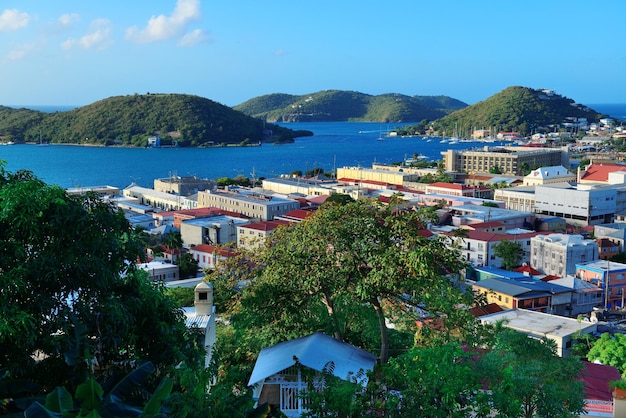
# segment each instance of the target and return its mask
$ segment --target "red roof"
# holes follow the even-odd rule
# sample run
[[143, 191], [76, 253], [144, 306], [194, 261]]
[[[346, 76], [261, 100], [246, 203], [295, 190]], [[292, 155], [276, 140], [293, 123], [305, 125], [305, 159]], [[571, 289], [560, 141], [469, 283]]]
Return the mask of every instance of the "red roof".
[[528, 265], [524, 265], [514, 269], [513, 271], [521, 273], [527, 273], [532, 276], [536, 276], [543, 275], [543, 273], [535, 269]]
[[201, 244], [195, 246], [190, 249], [190, 251], [202, 252], [203, 253], [212, 254], [214, 253], [224, 257], [234, 257], [237, 253], [231, 249], [212, 245], [206, 244]]
[[298, 219], [303, 220], [308, 217], [314, 214], [314, 210], [296, 209], [294, 210], [289, 212], [283, 215], [283, 217]]
[[622, 165], [614, 164], [591, 164], [587, 169], [585, 173], [582, 175], [581, 180], [585, 181], [607, 182], [609, 173], [616, 172], [622, 172], [626, 171], [626, 166]]
[[605, 401], [613, 401], [612, 389], [610, 387], [610, 382], [621, 380], [621, 376], [617, 368], [611, 366], [587, 362], [583, 362], [584, 368], [581, 373], [581, 377], [584, 384], [583, 390], [585, 395], [585, 399]]
[[465, 190], [470, 189], [469, 187], [456, 183], [438, 182], [436, 182], [431, 184], [427, 187], [434, 187], [451, 189], [460, 190]]
[[552, 275], [547, 275], [540, 279], [542, 280], [540, 281], [547, 282], [554, 280], [562, 278], [560, 276]]
[[471, 308], [467, 311], [475, 317], [478, 317], [499, 312], [503, 311], [503, 310], [498, 304], [494, 303], [490, 303], [490, 304], [483, 306], [476, 306], [472, 308]]
[[471, 223], [473, 224], [466, 225], [464, 226], [470, 227], [475, 229], [488, 228], [497, 227], [501, 227], [505, 225], [502, 222], [498, 221], [486, 221], [488, 222]]
[[273, 220], [271, 221], [263, 221], [245, 225], [240, 227], [241, 228], [251, 229], [261, 231], [271, 231], [281, 226], [286, 226], [290, 225], [290, 222], [282, 220]]

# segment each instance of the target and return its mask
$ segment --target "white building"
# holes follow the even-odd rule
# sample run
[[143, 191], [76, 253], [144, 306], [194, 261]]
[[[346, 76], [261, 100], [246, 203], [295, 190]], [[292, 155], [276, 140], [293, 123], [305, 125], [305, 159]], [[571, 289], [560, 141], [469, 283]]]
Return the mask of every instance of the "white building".
[[203, 244], [209, 244], [214, 245], [223, 244], [236, 243], [237, 239], [237, 227], [243, 225], [250, 223], [250, 220], [224, 215], [217, 216], [191, 219], [181, 222], [180, 230], [184, 249]]
[[597, 260], [598, 258], [598, 244], [592, 240], [585, 239], [580, 235], [556, 234], [551, 234], [547, 235], [537, 235], [531, 239], [531, 244], [530, 263], [531, 267], [542, 272], [547, 275], [562, 277], [576, 274], [576, 264]]
[[580, 322], [575, 319], [523, 309], [513, 309], [482, 316], [479, 319], [484, 323], [488, 323], [492, 324], [501, 323], [504, 327], [512, 329], [525, 334], [533, 338], [541, 338], [545, 337], [553, 340], [557, 346], [557, 354], [562, 357], [569, 356], [573, 342], [574, 334], [580, 332], [580, 335], [591, 334], [597, 331], [597, 324], [584, 321]]
[[298, 201], [277, 196], [264, 194], [248, 189], [237, 187], [232, 187], [224, 190], [211, 190], [198, 192], [198, 207], [213, 207], [241, 214], [260, 221], [271, 220], [288, 212], [301, 207]]
[[572, 182], [576, 182], [576, 175], [567, 170], [564, 166], [560, 165], [558, 166], [542, 167], [531, 171], [529, 174], [524, 177], [523, 184], [525, 186], [532, 186], [549, 184], [553, 183]]
[[617, 208], [617, 191], [613, 188], [588, 186], [584, 185], [570, 186], [565, 183], [560, 184], [536, 186], [535, 191], [535, 212], [540, 217], [560, 217], [565, 219], [567, 223], [583, 226], [612, 222]]

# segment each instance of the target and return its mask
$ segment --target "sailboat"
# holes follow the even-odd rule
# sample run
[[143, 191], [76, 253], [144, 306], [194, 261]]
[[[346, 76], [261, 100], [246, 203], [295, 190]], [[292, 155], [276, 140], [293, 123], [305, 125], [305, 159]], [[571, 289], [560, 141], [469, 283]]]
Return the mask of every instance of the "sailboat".
[[36, 145], [41, 146], [45, 146], [49, 145], [48, 143], [44, 143], [42, 140], [41, 131], [39, 133], [39, 144]]

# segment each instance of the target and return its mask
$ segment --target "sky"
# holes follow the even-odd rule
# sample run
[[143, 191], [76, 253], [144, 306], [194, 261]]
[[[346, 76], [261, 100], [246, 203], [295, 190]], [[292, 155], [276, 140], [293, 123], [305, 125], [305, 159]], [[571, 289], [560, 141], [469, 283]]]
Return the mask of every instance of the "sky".
[[199, 95], [231, 107], [258, 96], [275, 93], [302, 95], [329, 89], [357, 91], [365, 94], [446, 95], [473, 105], [511, 86], [550, 89], [581, 104], [626, 103], [626, 32], [624, 28], [626, 0], [523, 0], [317, 0], [313, 2], [277, 0], [122, 0], [93, 1], [77, 0], [0, 0], [0, 106], [50, 105], [59, 106], [83, 106], [111, 96], [153, 93], [179, 93]]

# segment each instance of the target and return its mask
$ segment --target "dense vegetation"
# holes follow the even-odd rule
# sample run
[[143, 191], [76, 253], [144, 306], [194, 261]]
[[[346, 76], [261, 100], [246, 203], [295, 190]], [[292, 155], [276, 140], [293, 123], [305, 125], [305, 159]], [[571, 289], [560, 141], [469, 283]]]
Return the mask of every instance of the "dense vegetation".
[[569, 120], [566, 118], [585, 118], [589, 121], [596, 121], [602, 116], [598, 112], [576, 103], [571, 99], [555, 94], [547, 94], [542, 91], [524, 87], [514, 86], [504, 90], [479, 103], [454, 112], [434, 122], [433, 126], [436, 131], [445, 136], [455, 135], [469, 137], [474, 129], [494, 129], [498, 131], [514, 131], [525, 135], [546, 130], [554, 131], [554, 126]]
[[467, 104], [446, 96], [409, 96], [398, 94], [385, 94], [375, 96], [353, 91], [326, 90], [315, 93], [303, 95], [271, 94], [253, 98], [233, 108], [251, 116], [279, 122], [312, 121], [356, 121], [397, 122], [418, 121], [423, 119], [434, 120], [442, 117], [453, 111], [464, 108]]
[[263, 141], [272, 142], [290, 142], [295, 137], [311, 133], [297, 132], [274, 125], [266, 125], [263, 121], [245, 115], [226, 106], [198, 96], [178, 94], [136, 94], [132, 95], [112, 97], [66, 112], [45, 113], [23, 109], [0, 108], [0, 135], [6, 136], [6, 141], [23, 142], [39, 142], [41, 137], [44, 142], [92, 145], [118, 145], [146, 147], [148, 137], [159, 136], [163, 145], [170, 145], [175, 143], [179, 146], [255, 145]]

